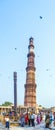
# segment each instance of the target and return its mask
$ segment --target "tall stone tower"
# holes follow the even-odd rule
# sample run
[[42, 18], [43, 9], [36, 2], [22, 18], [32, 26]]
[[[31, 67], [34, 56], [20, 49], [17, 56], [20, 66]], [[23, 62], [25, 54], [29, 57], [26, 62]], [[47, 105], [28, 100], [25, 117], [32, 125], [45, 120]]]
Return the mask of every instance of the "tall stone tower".
[[31, 108], [36, 107], [36, 89], [35, 76], [35, 69], [36, 71], [34, 60], [35, 56], [34, 51], [34, 42], [33, 44], [34, 39], [31, 37], [29, 40], [28, 53], [27, 58], [28, 58], [26, 70], [26, 79], [25, 90], [24, 103], [25, 106], [31, 107], [33, 107]]

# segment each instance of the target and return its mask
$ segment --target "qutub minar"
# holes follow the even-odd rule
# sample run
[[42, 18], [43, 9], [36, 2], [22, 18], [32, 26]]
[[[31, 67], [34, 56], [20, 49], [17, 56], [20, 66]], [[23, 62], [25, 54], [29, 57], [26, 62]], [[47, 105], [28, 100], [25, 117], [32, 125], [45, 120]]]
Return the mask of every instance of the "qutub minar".
[[31, 108], [36, 107], [36, 86], [37, 86], [35, 82], [35, 69], [36, 71], [34, 59], [35, 58], [34, 49], [34, 40], [32, 36], [29, 40], [28, 53], [27, 58], [28, 58], [26, 70], [26, 80], [25, 89], [24, 102], [25, 107], [26, 106], [33, 107]]

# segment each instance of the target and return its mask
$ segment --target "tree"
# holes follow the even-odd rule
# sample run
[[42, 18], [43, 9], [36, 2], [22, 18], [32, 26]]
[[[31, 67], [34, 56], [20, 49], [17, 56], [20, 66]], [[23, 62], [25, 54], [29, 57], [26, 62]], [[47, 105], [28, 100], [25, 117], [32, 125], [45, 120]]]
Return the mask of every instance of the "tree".
[[9, 106], [13, 104], [14, 103], [8, 102], [10, 101], [6, 101], [1, 105], [4, 106]]

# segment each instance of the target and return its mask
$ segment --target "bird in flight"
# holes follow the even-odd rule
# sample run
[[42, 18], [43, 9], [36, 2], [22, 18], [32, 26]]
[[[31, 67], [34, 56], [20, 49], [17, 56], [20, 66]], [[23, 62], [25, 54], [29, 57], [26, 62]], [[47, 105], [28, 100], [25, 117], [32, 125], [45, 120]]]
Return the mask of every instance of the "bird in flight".
[[40, 20], [41, 19], [44, 17], [40, 16]]
[[49, 71], [49, 69], [46, 69], [46, 71]]
[[14, 49], [17, 50], [17, 48]]

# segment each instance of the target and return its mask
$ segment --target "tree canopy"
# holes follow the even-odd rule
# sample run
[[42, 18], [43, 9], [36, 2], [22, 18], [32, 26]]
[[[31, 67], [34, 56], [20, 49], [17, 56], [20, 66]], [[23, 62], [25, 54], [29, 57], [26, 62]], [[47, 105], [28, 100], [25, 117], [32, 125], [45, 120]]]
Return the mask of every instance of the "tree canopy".
[[1, 105], [4, 106], [8, 106], [14, 104], [8, 101], [6, 101]]

